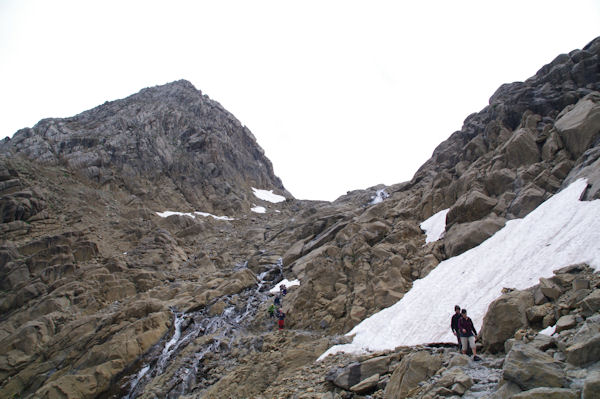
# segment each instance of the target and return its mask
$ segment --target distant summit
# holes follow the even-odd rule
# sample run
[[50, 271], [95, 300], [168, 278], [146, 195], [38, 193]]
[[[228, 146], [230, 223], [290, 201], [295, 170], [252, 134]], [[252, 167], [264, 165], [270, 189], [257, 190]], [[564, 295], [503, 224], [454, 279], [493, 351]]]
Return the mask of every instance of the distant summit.
[[253, 197], [250, 187], [273, 189], [287, 197], [291, 197], [273, 171], [272, 165], [252, 133], [218, 103], [202, 93], [186, 80], [181, 80], [163, 85], [147, 88], [124, 99], [109, 102], [70, 118], [42, 120], [32, 128], [21, 129], [10, 139], [0, 143], [0, 152], [22, 155], [48, 165], [63, 165], [80, 173], [100, 186], [111, 188], [123, 188], [146, 201], [154, 202], [163, 206], [188, 204], [209, 211], [233, 212], [251, 206], [246, 202]]

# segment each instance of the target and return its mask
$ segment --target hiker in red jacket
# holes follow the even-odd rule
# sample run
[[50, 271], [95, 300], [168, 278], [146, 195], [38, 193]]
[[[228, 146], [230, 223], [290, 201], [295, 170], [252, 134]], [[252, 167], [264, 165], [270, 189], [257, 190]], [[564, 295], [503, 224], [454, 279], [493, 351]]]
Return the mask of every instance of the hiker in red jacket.
[[466, 355], [468, 347], [470, 347], [473, 353], [473, 360], [481, 360], [476, 354], [476, 350], [475, 341], [477, 333], [475, 329], [471, 319], [467, 315], [466, 309], [462, 309], [460, 318], [458, 321], [458, 326], [461, 338], [462, 348], [462, 353]]
[[281, 309], [278, 309], [277, 318], [278, 316], [278, 324], [279, 330], [282, 330], [284, 328], [284, 324], [285, 314]]

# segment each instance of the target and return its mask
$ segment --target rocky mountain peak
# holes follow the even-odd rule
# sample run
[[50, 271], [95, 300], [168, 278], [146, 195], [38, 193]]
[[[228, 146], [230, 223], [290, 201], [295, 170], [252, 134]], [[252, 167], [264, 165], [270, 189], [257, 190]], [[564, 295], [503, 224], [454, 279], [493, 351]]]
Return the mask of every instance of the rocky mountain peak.
[[275, 174], [271, 163], [251, 132], [219, 104], [198, 90], [188, 81], [180, 80], [164, 85], [143, 89], [138, 93], [121, 100], [111, 101], [72, 117], [59, 119], [44, 119], [33, 127], [20, 130], [13, 137], [0, 143], [0, 153], [21, 155], [48, 165], [63, 165], [83, 175], [99, 186], [114, 190], [122, 189], [147, 203], [164, 208], [168, 206], [234, 213], [249, 208], [253, 199], [251, 187], [274, 189], [287, 197], [291, 197]]

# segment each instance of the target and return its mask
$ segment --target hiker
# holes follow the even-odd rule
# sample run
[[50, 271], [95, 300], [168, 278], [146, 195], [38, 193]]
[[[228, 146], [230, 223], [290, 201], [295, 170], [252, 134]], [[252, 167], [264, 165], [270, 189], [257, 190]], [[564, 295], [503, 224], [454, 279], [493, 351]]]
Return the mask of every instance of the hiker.
[[461, 338], [462, 348], [462, 353], [465, 354], [467, 353], [467, 349], [470, 347], [473, 353], [473, 360], [480, 360], [476, 353], [476, 349], [475, 342], [477, 333], [475, 329], [471, 319], [467, 315], [467, 310], [462, 308], [461, 312], [461, 316], [458, 322], [458, 326]]
[[459, 319], [461, 318], [461, 309], [459, 305], [455, 305], [454, 309], [456, 313], [452, 316], [451, 321], [451, 329], [453, 333], [457, 338], [458, 345], [458, 349], [460, 352], [462, 347], [461, 343], [461, 339], [458, 326]]
[[279, 287], [280, 289], [280, 293], [283, 295], [281, 296], [286, 296], [287, 292], [287, 289], [285, 285], [283, 284], [282, 283]]
[[285, 314], [281, 309], [278, 309], [277, 318], [278, 316], [278, 324], [279, 330], [282, 330], [284, 328], [284, 324]]
[[271, 304], [268, 309], [268, 313], [270, 318], [273, 318], [274, 317], [275, 309], [275, 305], [273, 304]]
[[280, 307], [281, 305], [281, 299], [280, 295], [276, 295], [274, 300], [274, 304], [276, 307]]

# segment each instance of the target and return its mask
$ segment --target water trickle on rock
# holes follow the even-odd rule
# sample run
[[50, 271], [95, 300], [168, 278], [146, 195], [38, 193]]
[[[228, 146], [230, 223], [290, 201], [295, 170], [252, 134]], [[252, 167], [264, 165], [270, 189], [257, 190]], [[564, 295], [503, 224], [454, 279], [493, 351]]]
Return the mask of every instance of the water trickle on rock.
[[[121, 378], [114, 390], [103, 397], [133, 399], [145, 393], [149, 386], [159, 382], [165, 398], [176, 398], [187, 393], [204, 389], [216, 382], [208, 378], [209, 373], [203, 364], [204, 358], [218, 356], [223, 365], [236, 362], [228, 355], [232, 348], [231, 342], [244, 335], [245, 331], [263, 302], [268, 301], [268, 289], [282, 277], [282, 262], [280, 258], [277, 263], [272, 265], [258, 275], [258, 284], [237, 294], [224, 296], [216, 299], [203, 309], [195, 312], [183, 313], [173, 308], [173, 325], [170, 336], [165, 338], [135, 363], [129, 374]], [[224, 303], [223, 311], [217, 314], [211, 314], [211, 307], [218, 303]], [[247, 262], [235, 266], [237, 270], [247, 268]]]

